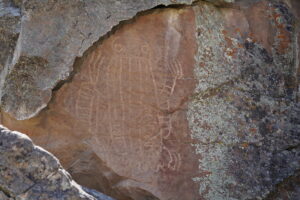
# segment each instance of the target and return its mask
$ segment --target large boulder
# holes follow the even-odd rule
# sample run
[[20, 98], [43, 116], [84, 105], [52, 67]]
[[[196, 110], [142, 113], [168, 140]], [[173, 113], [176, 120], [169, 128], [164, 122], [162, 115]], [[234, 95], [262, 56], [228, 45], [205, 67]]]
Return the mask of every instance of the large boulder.
[[111, 198], [95, 191], [88, 193], [91, 190], [85, 189], [87, 193], [77, 183], [73, 181], [69, 173], [64, 170], [57, 159], [50, 153], [39, 147], [34, 145], [31, 140], [25, 135], [21, 133], [9, 130], [2, 126], [0, 126], [0, 196], [1, 200], [8, 200], [12, 199], [21, 200], [39, 200], [44, 199], [59, 200], [63, 199], [82, 200], [114, 200]]

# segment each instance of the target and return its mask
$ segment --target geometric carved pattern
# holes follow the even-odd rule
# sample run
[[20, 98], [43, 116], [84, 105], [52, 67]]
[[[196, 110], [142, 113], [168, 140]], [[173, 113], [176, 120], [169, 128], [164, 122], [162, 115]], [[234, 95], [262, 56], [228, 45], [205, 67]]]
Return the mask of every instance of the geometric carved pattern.
[[[138, 151], [142, 157], [145, 153], [154, 154], [158, 159], [161, 154], [165, 154], [163, 163], [159, 163], [154, 167], [157, 171], [166, 168], [173, 170], [179, 170], [181, 163], [181, 158], [180, 153], [173, 150], [166, 146], [163, 141], [169, 139], [173, 131], [172, 122], [172, 115], [170, 114], [172, 107], [172, 96], [176, 88], [177, 81], [184, 77], [182, 66], [177, 60], [167, 63], [165, 67], [151, 61], [151, 47], [146, 43], [139, 48], [140, 55], [132, 55], [126, 52], [126, 47], [114, 41], [112, 46], [113, 54], [109, 56], [104, 55], [100, 50], [95, 51], [90, 54], [83, 65], [84, 68], [79, 77], [81, 81], [78, 88], [75, 102], [75, 110], [72, 110], [77, 118], [87, 123], [90, 130], [96, 140], [100, 140], [108, 142], [113, 153], [120, 156], [125, 156], [131, 152], [132, 145], [137, 145], [130, 140], [132, 136], [137, 137], [141, 140], [138, 144]], [[150, 170], [142, 168], [143, 163], [139, 163], [137, 168], [144, 170]], [[101, 138], [100, 134], [106, 134], [105, 138]], [[105, 149], [101, 151], [109, 151]], [[144, 165], [148, 167], [152, 165]]]
[[63, 102], [64, 113], [73, 117], [76, 122], [74, 126], [86, 130], [93, 150], [109, 167], [119, 175], [139, 182], [139, 187], [143, 187], [157, 195], [163, 190], [161, 194], [166, 195], [164, 199], [174, 199], [178, 197], [170, 196], [178, 186], [182, 187], [180, 194], [188, 194], [181, 199], [189, 199], [197, 193], [192, 181], [194, 174], [198, 169], [198, 161], [191, 146], [191, 141], [186, 114], [188, 100], [194, 91], [195, 81], [193, 76], [195, 44], [194, 37], [194, 27], [192, 23], [182, 23], [186, 21], [193, 21], [193, 16], [188, 12], [176, 13], [171, 8], [168, 12], [146, 16], [142, 16], [134, 23], [126, 25], [126, 29], [119, 29], [99, 45], [94, 47], [83, 57], [80, 66], [71, 83], [64, 88], [64, 92], [58, 101]]

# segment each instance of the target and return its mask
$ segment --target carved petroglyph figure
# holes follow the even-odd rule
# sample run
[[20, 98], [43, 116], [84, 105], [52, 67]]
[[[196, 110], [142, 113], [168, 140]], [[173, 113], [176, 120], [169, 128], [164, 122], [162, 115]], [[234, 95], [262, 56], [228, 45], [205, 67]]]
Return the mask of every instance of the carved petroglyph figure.
[[[111, 187], [125, 199], [130, 192], [130, 198], [141, 199], [148, 198], [148, 193], [160, 199], [193, 199], [190, 194], [197, 194], [197, 188], [193, 187], [192, 177], [196, 174], [199, 166], [198, 159], [192, 148], [187, 114], [189, 99], [193, 92], [197, 82], [194, 78], [195, 55], [196, 49], [193, 8], [179, 8], [173, 8], [155, 9], [139, 14], [130, 21], [121, 24], [115, 28], [104, 38], [92, 45], [82, 57], [77, 59], [74, 65], [74, 72], [68, 81], [58, 85], [53, 94], [53, 98], [47, 109], [35, 118], [28, 121], [15, 121], [7, 114], [2, 112], [3, 122], [11, 128], [28, 133], [37, 142], [59, 157], [63, 165], [70, 169], [72, 176], [81, 184], [103, 191]], [[43, 91], [37, 95], [45, 95]]]
[[[147, 42], [133, 38], [128, 38], [128, 43], [117, 36], [111, 43], [104, 48], [99, 47], [90, 53], [83, 62], [81, 73], [75, 78], [79, 80], [77, 86], [77, 93], [69, 95], [76, 96], [73, 101], [65, 100], [65, 106], [66, 110], [75, 114], [76, 118], [89, 127], [88, 131], [93, 135], [93, 142], [97, 144], [97, 153], [100, 153], [102, 158], [108, 158], [112, 155], [128, 158], [127, 164], [132, 166], [142, 173], [151, 170], [155, 172], [166, 170], [177, 171], [181, 165], [181, 154], [176, 150], [176, 146], [167, 140], [175, 140], [173, 126], [172, 109], [177, 106], [172, 99], [175, 92], [178, 80], [184, 77], [182, 66], [178, 60], [169, 61], [162, 64], [153, 58], [158, 56]], [[135, 160], [136, 164], [130, 162], [130, 157], [140, 158]], [[145, 155], [149, 161], [144, 160]]]

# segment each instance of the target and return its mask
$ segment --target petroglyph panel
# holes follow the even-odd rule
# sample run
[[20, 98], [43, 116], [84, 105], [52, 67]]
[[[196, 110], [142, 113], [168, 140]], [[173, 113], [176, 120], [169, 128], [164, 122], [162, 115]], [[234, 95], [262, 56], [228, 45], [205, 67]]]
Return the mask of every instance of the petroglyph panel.
[[162, 188], [167, 188], [170, 180], [179, 187], [179, 182], [185, 180], [190, 182], [193, 178], [189, 175], [192, 171], [184, 171], [181, 178], [178, 173], [187, 166], [197, 168], [197, 159], [189, 159], [193, 156], [186, 115], [187, 102], [194, 89], [195, 81], [193, 74], [195, 43], [193, 38], [194, 30], [194, 23], [183, 23], [184, 19], [193, 21], [191, 12], [178, 12], [172, 9], [167, 12], [156, 15], [144, 16], [140, 18], [133, 24], [127, 25], [126, 29], [119, 30], [87, 54], [82, 62], [80, 69], [71, 84], [63, 89], [64, 94], [58, 94], [58, 98], [62, 98], [62, 109], [73, 116], [79, 124], [75, 126], [85, 126], [91, 136], [90, 142], [96, 154], [119, 174], [150, 185], [160, 184]]
[[[199, 159], [192, 146], [192, 141], [186, 115], [187, 111], [187, 105], [195, 89], [196, 81], [194, 75], [194, 57], [196, 50], [194, 12], [192, 8], [177, 9], [159, 9], [137, 17], [129, 24], [124, 25], [104, 40], [96, 44], [83, 55], [75, 64], [75, 73], [71, 80], [55, 91], [53, 100], [47, 109], [37, 118], [20, 122], [12, 121], [6, 117], [3, 123], [9, 127], [30, 134], [35, 142], [57, 155], [64, 166], [80, 184], [103, 191], [111, 190], [116, 191], [115, 198], [125, 200], [128, 195], [134, 199], [149, 199], [148, 193], [160, 199], [180, 200], [185, 199], [199, 199], [198, 184], [193, 181], [193, 177], [198, 177]], [[135, 192], [142, 193], [138, 198], [132, 196]], [[126, 191], [120, 193], [115, 188]]]
[[[108, 36], [103, 38], [76, 61], [72, 78], [57, 87], [50, 104], [35, 118], [22, 121], [15, 120], [5, 113], [1, 112], [1, 122], [11, 129], [28, 134], [35, 143], [47, 149], [59, 158], [62, 164], [81, 185], [103, 191], [119, 200], [138, 199], [182, 200], [249, 199], [263, 199], [276, 198], [277, 193], [292, 197], [293, 183], [299, 168], [299, 94], [297, 77], [299, 70], [299, 29], [296, 18], [290, 12], [298, 7], [291, 1], [274, 1], [266, 0], [253, 2], [249, 0], [237, 2], [224, 7], [216, 7], [204, 1], [197, 2], [192, 7], [178, 6], [174, 9], [162, 8], [144, 12], [133, 19], [121, 24]], [[38, 73], [32, 74], [23, 66], [34, 63], [24, 59], [25, 53], [21, 51], [24, 62], [19, 62], [20, 76], [31, 79]], [[38, 58], [37, 63], [45, 63]], [[61, 48], [64, 44], [60, 43], [57, 47]], [[11, 77], [13, 81], [21, 79]], [[58, 63], [62, 60], [54, 58]], [[91, 13], [84, 12], [92, 17]]]

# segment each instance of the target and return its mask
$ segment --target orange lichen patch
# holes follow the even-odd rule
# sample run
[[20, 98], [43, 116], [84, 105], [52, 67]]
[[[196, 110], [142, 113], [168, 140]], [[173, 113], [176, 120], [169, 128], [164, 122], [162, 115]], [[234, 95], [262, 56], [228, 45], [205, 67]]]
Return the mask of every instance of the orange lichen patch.
[[[274, 15], [273, 13], [273, 17], [275, 21], [275, 23], [280, 23], [276, 20], [279, 20], [277, 19], [281, 17], [281, 15], [277, 13], [275, 13]], [[275, 10], [275, 9], [274, 8], [274, 10]]]
[[275, 24], [275, 28], [277, 29], [276, 40], [278, 41], [277, 48], [278, 52], [282, 54], [286, 53], [291, 44], [291, 33], [290, 33], [285, 29], [285, 25], [280, 22], [282, 17], [283, 19], [284, 17], [282, 14], [278, 13], [277, 14], [276, 8], [272, 8], [272, 12], [271, 17], [273, 20]]
[[204, 177], [208, 176], [212, 174], [212, 172], [208, 171], [203, 171], [200, 173], [199, 174], [200, 177]]
[[236, 33], [241, 35], [241, 31], [240, 28], [236, 28], [235, 30], [235, 34]]
[[203, 68], [205, 67], [205, 63], [204, 62], [200, 62], [199, 65], [202, 69]]
[[206, 122], [204, 122], [201, 127], [206, 130], [211, 130], [213, 127]]
[[227, 51], [226, 52], [227, 56], [229, 56], [235, 58], [236, 58], [237, 50], [237, 48], [232, 48], [234, 49], [231, 49]]
[[251, 41], [251, 42], [256, 43], [257, 41], [256, 37], [255, 37], [254, 33], [251, 32], [247, 35], [248, 37]]
[[277, 28], [281, 29], [280, 30], [284, 29], [284, 25], [282, 24], [277, 24]]
[[240, 145], [244, 148], [248, 148], [249, 147], [249, 143], [243, 143]]
[[277, 38], [285, 40], [287, 39], [287, 36], [283, 34], [279, 34], [277, 37]]
[[228, 46], [233, 46], [233, 42], [231, 38], [227, 37], [224, 38]]
[[244, 48], [244, 45], [240, 43], [238, 43], [237, 46], [239, 48]]
[[251, 133], [257, 133], [257, 129], [255, 128], [250, 128], [249, 131]]
[[226, 48], [227, 48], [225, 53], [226, 53], [227, 56], [236, 58], [236, 54], [238, 49], [234, 47], [237, 45], [234, 45], [232, 38], [228, 36], [228, 32], [227, 30], [223, 30], [221, 31], [224, 36], [225, 44]]
[[228, 32], [226, 30], [222, 30], [222, 34], [227, 35]]
[[287, 34], [281, 34], [276, 37], [279, 39], [279, 47], [278, 51], [281, 53], [285, 53], [286, 51], [289, 47], [291, 43], [291, 39], [290, 41], [289, 35], [288, 37]]

